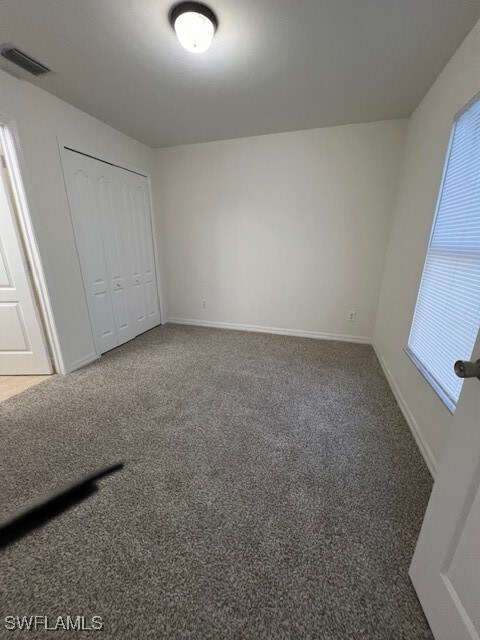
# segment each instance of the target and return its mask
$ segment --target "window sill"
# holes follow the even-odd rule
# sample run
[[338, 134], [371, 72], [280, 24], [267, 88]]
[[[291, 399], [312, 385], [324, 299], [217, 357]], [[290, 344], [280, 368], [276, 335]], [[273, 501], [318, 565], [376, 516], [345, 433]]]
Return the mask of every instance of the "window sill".
[[404, 347], [404, 351], [415, 366], [432, 388], [452, 415], [455, 413], [456, 405], [435, 380], [414, 354], [410, 351], [408, 347]]

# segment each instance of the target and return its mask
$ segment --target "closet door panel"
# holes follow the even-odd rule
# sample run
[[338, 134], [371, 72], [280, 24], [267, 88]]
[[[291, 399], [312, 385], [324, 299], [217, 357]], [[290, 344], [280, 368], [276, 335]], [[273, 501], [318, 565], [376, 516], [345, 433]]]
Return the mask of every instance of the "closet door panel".
[[159, 321], [159, 314], [157, 300], [158, 302], [158, 296], [156, 288], [156, 282], [152, 280], [153, 281], [146, 281], [145, 286], [147, 313], [147, 314], [150, 319], [154, 319], [156, 325]]
[[138, 183], [136, 191], [137, 201], [137, 215], [140, 222], [140, 231], [142, 239], [145, 300], [146, 314], [149, 321], [154, 323], [152, 326], [159, 323], [159, 316], [158, 293], [155, 267], [151, 221], [148, 194], [148, 185], [145, 177], [137, 180]]
[[132, 293], [132, 301], [135, 321], [137, 326], [137, 334], [146, 330], [146, 321], [142, 281], [142, 270], [140, 256], [137, 247], [137, 242], [138, 230], [135, 221], [134, 206], [132, 198], [132, 190], [129, 178], [131, 177], [126, 172], [122, 176], [122, 187], [121, 185], [125, 224], [128, 230], [130, 265], [129, 280]]
[[102, 235], [100, 231], [100, 220], [95, 189], [95, 179], [93, 173], [91, 158], [65, 149], [64, 161], [65, 179], [80, 263], [82, 271], [92, 327], [97, 350], [101, 353], [118, 346], [109, 280], [105, 259], [105, 254]]
[[138, 334], [160, 324], [160, 318], [151, 226], [147, 179], [123, 170], [122, 183], [122, 193], [125, 215], [129, 231], [131, 264], [130, 279], [133, 295], [133, 301]]
[[128, 269], [125, 241], [126, 235], [122, 214], [122, 205], [119, 193], [118, 176], [118, 169], [100, 161], [92, 160], [95, 172], [97, 200], [107, 268], [110, 284], [115, 323], [119, 345], [133, 338], [136, 334], [131, 307], [130, 293], [126, 280]]

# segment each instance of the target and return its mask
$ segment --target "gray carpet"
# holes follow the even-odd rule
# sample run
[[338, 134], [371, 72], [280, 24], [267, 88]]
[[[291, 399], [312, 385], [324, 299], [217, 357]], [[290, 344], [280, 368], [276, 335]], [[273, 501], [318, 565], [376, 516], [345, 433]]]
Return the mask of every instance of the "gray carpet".
[[[116, 639], [249, 639], [391, 640], [432, 638], [407, 575], [407, 571], [431, 488], [430, 477], [370, 346], [299, 338], [167, 325], [156, 329], [105, 355], [100, 361], [62, 379], [58, 376], [0, 405], [1, 441], [1, 510], [3, 514], [101, 465], [124, 457], [129, 463], [124, 472], [103, 480], [99, 493], [3, 551], [0, 558], [0, 638], [29, 636], [29, 632], [5, 631], [3, 619], [5, 615], [100, 615], [105, 628], [94, 636]], [[36, 637], [71, 637], [71, 632], [37, 632]]]

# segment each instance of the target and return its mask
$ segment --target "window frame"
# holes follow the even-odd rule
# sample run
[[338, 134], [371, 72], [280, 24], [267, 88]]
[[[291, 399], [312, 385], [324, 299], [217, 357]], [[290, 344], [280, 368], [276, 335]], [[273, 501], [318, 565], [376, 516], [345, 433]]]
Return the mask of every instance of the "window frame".
[[425, 270], [427, 259], [435, 229], [448, 169], [457, 121], [467, 110], [475, 104], [480, 101], [480, 91], [460, 109], [454, 116], [452, 123], [446, 152], [444, 158], [444, 162], [441, 179], [438, 190], [435, 209], [425, 253], [424, 261], [421, 275], [418, 285], [414, 308], [410, 321], [410, 327], [407, 339], [407, 343], [404, 349], [405, 353], [451, 414], [454, 414], [458, 401], [454, 401], [435, 378], [433, 374], [428, 370], [410, 348], [409, 342], [418, 301], [421, 286]]

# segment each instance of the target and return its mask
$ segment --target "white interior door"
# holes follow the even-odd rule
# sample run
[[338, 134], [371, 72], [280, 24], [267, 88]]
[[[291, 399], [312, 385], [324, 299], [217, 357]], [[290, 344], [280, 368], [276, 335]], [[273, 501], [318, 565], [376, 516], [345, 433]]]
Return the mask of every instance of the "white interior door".
[[132, 293], [132, 310], [137, 334], [147, 331], [160, 323], [160, 316], [158, 292], [153, 245], [153, 233], [151, 225], [151, 219], [147, 178], [124, 170], [119, 170], [120, 187], [123, 204], [123, 211], [129, 244], [129, 282]]
[[13, 204], [10, 199], [4, 171], [0, 171], [0, 375], [36, 375], [52, 373], [52, 368], [37, 309], [13, 214]]
[[119, 344], [116, 330], [111, 291], [111, 282], [108, 276], [95, 186], [95, 178], [90, 157], [66, 150], [63, 157], [65, 179], [79, 257], [82, 270], [85, 289], [96, 347], [99, 353], [103, 353], [113, 348]]
[[160, 315], [149, 200], [148, 182], [146, 177], [68, 149], [64, 148], [62, 154], [65, 177], [79, 255], [97, 350], [100, 354], [131, 339], [137, 335], [160, 324]]
[[[433, 632], [437, 640], [478, 640], [480, 636], [480, 380], [473, 378], [464, 380], [463, 388], [441, 459], [437, 476], [411, 566], [410, 575]], [[480, 359], [480, 333], [473, 354], [473, 361]]]
[[127, 278], [129, 269], [128, 244], [128, 231], [123, 223], [121, 192], [119, 186], [118, 168], [96, 160], [90, 159], [94, 177], [101, 230], [105, 255], [107, 274], [109, 281], [112, 300], [114, 322], [117, 336], [117, 344], [123, 344], [137, 335]]

